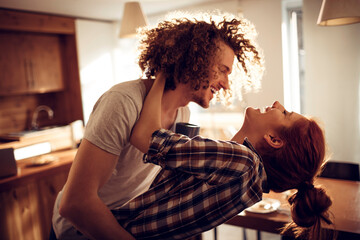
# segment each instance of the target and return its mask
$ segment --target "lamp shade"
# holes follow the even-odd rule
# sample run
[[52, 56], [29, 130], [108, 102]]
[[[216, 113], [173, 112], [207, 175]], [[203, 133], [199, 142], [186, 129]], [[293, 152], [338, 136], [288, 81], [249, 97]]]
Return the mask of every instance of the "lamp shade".
[[323, 0], [320, 12], [318, 19], [317, 24], [323, 26], [331, 26], [351, 24], [360, 22], [360, 0]]
[[121, 38], [125, 38], [134, 37], [138, 28], [141, 27], [147, 26], [147, 20], [143, 12], [139, 2], [126, 2], [124, 7], [124, 11], [123, 16], [121, 22], [121, 24], [119, 36]]

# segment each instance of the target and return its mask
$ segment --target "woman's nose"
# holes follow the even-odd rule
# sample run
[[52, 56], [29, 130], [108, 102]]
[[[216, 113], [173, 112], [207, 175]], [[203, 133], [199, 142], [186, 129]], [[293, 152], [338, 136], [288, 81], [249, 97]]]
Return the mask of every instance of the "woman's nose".
[[278, 107], [280, 103], [277, 101], [276, 101], [272, 104], [272, 108], [278, 108]]
[[284, 106], [277, 101], [275, 101], [272, 106], [272, 108], [276, 108], [282, 111], [283, 111], [285, 110]]

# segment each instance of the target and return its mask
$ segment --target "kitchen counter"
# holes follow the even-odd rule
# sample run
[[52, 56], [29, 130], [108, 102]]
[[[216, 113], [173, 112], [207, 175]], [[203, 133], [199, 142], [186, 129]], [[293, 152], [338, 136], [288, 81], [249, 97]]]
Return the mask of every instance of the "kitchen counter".
[[[17, 165], [18, 171], [17, 175], [12, 176], [0, 179], [0, 191], [2, 191], [16, 187], [21, 185], [25, 183], [29, 180], [33, 180], [40, 179], [44, 177], [53, 175], [59, 172], [68, 171], [70, 168], [76, 153], [77, 149], [72, 149], [56, 152], [54, 152], [40, 156], [30, 158], [17, 161]], [[51, 162], [43, 165], [39, 164], [33, 164], [33, 162], [41, 161], [40, 158], [54, 160]]]
[[[16, 175], [0, 179], [0, 239], [19, 240], [47, 240], [49, 237], [53, 208], [56, 197], [58, 193], [63, 187], [67, 179], [70, 168], [76, 153], [78, 149], [72, 149], [54, 152], [40, 156], [17, 161], [18, 174]], [[46, 161], [51, 159], [51, 162], [41, 165], [38, 164]]]

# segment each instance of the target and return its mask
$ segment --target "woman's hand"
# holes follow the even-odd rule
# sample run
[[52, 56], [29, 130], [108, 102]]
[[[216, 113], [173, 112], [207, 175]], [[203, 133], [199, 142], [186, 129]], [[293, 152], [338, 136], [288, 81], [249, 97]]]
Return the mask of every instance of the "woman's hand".
[[136, 123], [132, 131], [130, 139], [130, 143], [144, 153], [146, 153], [148, 149], [151, 136], [153, 132], [161, 128], [161, 102], [165, 85], [166, 78], [161, 71], [156, 77], [152, 86], [150, 90], [145, 99], [139, 120]]

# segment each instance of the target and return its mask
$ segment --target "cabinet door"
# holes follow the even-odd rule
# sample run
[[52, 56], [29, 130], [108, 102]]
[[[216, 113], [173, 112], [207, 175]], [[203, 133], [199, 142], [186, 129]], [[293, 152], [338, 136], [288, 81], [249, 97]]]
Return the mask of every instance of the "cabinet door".
[[29, 79], [29, 92], [37, 93], [59, 91], [64, 90], [62, 62], [60, 43], [60, 38], [58, 35], [44, 34], [30, 34], [26, 36], [26, 53], [29, 57], [30, 71], [31, 74]]
[[0, 95], [6, 95], [49, 92], [64, 90], [62, 61], [60, 36], [53, 34], [19, 33], [15, 32], [0, 32]]
[[68, 175], [68, 170], [67, 170], [51, 175], [53, 176], [42, 176], [40, 180], [29, 178], [28, 182], [5, 191], [0, 190], [0, 239], [15, 240], [48, 240], [50, 231], [54, 203], [57, 195], [65, 183]]
[[27, 59], [23, 50], [24, 46], [23, 45], [25, 41], [23, 34], [8, 32], [0, 32], [0, 95], [17, 94], [26, 93], [29, 87], [28, 77], [30, 69], [29, 63]]

